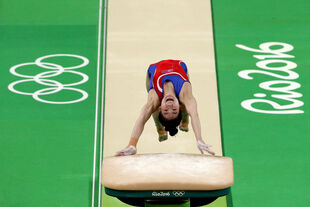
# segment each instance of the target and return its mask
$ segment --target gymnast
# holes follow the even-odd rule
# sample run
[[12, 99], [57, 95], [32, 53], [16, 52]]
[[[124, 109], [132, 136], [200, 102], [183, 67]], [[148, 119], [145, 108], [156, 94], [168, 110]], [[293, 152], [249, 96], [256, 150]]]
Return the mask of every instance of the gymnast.
[[188, 132], [189, 115], [196, 139], [198, 148], [203, 155], [204, 151], [214, 155], [216, 154], [210, 149], [211, 146], [205, 143], [201, 135], [201, 127], [197, 109], [197, 103], [192, 93], [192, 87], [190, 82], [186, 64], [179, 60], [163, 60], [161, 61], [150, 65], [147, 72], [146, 79], [146, 88], [148, 92], [148, 96], [147, 103], [143, 106], [139, 116], [134, 126], [128, 146], [116, 153], [116, 156], [134, 155], [137, 151], [136, 146], [140, 136], [141, 136], [145, 124], [152, 114], [158, 133], [160, 142], [168, 139], [167, 131], [171, 137], [172, 136], [176, 135], [178, 131], [178, 126], [181, 131]]

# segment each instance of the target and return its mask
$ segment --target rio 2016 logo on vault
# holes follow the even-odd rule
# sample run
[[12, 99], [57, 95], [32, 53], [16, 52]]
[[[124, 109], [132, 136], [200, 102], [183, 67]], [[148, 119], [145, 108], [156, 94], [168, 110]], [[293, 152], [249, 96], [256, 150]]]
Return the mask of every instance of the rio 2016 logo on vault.
[[[238, 76], [247, 80], [253, 80], [252, 74], [262, 74], [278, 79], [276, 80], [272, 80], [260, 83], [259, 87], [264, 90], [278, 93], [270, 95], [273, 100], [268, 100], [266, 93], [258, 93], [252, 94], [256, 99], [249, 99], [242, 101], [241, 106], [247, 110], [259, 113], [272, 114], [300, 114], [305, 112], [297, 108], [304, 106], [304, 102], [296, 99], [303, 96], [302, 94], [294, 91], [302, 86], [297, 81], [291, 81], [299, 78], [299, 74], [292, 70], [298, 67], [296, 63], [292, 61], [293, 55], [286, 54], [295, 48], [291, 45], [286, 43], [276, 42], [267, 42], [259, 45], [259, 49], [254, 49], [240, 44], [236, 44], [236, 47], [247, 51], [264, 54], [253, 55], [253, 57], [260, 60], [255, 65], [260, 69], [250, 69], [239, 71]], [[257, 107], [262, 105], [257, 105], [257, 103], [263, 103], [269, 105], [268, 110]], [[284, 103], [288, 103], [290, 104], [281, 105]], [[271, 49], [275, 47], [278, 49]], [[277, 64], [275, 65], [270, 64]]]

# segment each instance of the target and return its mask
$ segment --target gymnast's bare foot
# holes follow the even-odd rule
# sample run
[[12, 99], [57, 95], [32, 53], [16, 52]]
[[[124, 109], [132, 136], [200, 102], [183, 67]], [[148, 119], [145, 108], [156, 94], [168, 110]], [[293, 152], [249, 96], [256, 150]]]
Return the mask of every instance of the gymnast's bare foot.
[[188, 132], [189, 131], [188, 126], [189, 122], [187, 121], [183, 122], [182, 120], [179, 126], [179, 128], [181, 131]]
[[167, 132], [166, 132], [164, 127], [162, 128], [158, 130], [157, 130], [159, 137], [158, 138], [160, 142], [167, 140], [168, 138]]

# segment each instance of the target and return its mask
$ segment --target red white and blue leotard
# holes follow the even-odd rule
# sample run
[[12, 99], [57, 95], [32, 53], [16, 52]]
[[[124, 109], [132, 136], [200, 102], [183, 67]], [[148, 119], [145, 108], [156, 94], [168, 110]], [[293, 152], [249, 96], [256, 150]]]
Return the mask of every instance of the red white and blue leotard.
[[161, 61], [150, 65], [148, 69], [148, 74], [150, 78], [150, 84], [149, 89], [150, 91], [153, 87], [154, 88], [160, 99], [161, 101], [164, 93], [163, 86], [166, 81], [171, 81], [174, 87], [177, 98], [179, 98], [179, 95], [183, 85], [186, 82], [190, 82], [188, 77], [187, 74], [187, 68], [185, 63], [179, 60], [163, 60]]

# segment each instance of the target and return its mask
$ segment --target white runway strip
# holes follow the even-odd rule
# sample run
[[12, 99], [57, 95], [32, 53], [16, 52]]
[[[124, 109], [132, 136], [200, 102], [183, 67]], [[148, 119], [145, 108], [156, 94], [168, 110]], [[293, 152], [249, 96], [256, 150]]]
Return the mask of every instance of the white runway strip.
[[[217, 155], [222, 155], [222, 151], [220, 130], [215, 65], [210, 2], [206, 0], [129, 0], [109, 0], [108, 18], [106, 84], [105, 122], [104, 137], [104, 156], [110, 156], [127, 145], [129, 140], [132, 129], [142, 107], [146, 103], [147, 95], [145, 87], [145, 78], [147, 69], [150, 64], [165, 59], [181, 59], [187, 64], [194, 93], [198, 103], [198, 110], [201, 122], [203, 139], [208, 143], [212, 145]], [[138, 145], [138, 153], [199, 153], [197, 148], [193, 131], [191, 127], [188, 133], [180, 131], [176, 137], [170, 137], [167, 141], [160, 143], [152, 117], [147, 123]]]

